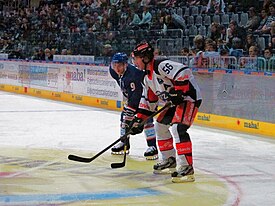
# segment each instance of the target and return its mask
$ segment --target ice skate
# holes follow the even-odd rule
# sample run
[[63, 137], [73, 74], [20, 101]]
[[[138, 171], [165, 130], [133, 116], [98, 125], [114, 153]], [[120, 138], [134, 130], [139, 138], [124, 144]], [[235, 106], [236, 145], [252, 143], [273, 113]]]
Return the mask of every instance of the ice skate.
[[184, 166], [180, 167], [177, 171], [171, 174], [173, 184], [174, 183], [179, 183], [190, 182], [194, 182], [195, 180], [194, 174], [194, 170], [192, 165], [187, 165], [189, 166]]
[[[111, 150], [111, 154], [116, 155], [123, 155], [124, 153], [124, 144], [123, 142], [119, 142], [118, 144], [114, 146]], [[130, 145], [128, 143], [127, 145], [126, 154], [129, 154]]]
[[145, 152], [144, 151], [144, 156], [146, 159], [147, 160], [154, 160], [158, 159], [158, 151], [155, 146], [150, 146], [150, 148], [149, 146]]
[[173, 173], [176, 169], [176, 159], [173, 157], [169, 157], [168, 159], [164, 160], [163, 161], [156, 164], [153, 168], [154, 168], [154, 172], [152, 173], [157, 174], [168, 174]]

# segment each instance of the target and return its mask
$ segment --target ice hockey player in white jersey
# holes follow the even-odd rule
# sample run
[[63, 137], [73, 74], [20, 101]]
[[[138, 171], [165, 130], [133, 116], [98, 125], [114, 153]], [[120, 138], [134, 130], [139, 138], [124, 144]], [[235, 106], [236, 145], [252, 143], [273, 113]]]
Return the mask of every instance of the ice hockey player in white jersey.
[[178, 183], [183, 182], [190, 182], [195, 181], [192, 154], [192, 143], [189, 135], [187, 131], [192, 124], [200, 106], [202, 101], [201, 93], [190, 68], [183, 64], [166, 59], [154, 59], [154, 49], [149, 43], [143, 42], [136, 46], [132, 53], [133, 61], [136, 66], [141, 70], [145, 70], [147, 74], [144, 78], [143, 94], [139, 104], [139, 111], [134, 120], [136, 122], [132, 128], [132, 134], [137, 134], [143, 131], [143, 126], [138, 127], [138, 122], [140, 122], [155, 111], [156, 107], [160, 100], [164, 102], [171, 101], [174, 106], [163, 111], [158, 117], [155, 123], [155, 127], [158, 145], [162, 158], [162, 160], [153, 167], [155, 174], [166, 173], [171, 173], [172, 178], [172, 182]]
[[[139, 104], [141, 98], [142, 92], [142, 82], [145, 74], [143, 71], [139, 70], [133, 65], [128, 63], [128, 56], [124, 53], [116, 53], [112, 58], [110, 67], [109, 68], [110, 75], [114, 78], [120, 87], [123, 94], [126, 99], [123, 109], [121, 113], [121, 136], [128, 132], [129, 125], [133, 119]], [[147, 143], [148, 148], [144, 153], [145, 158], [148, 160], [153, 160], [158, 158], [158, 152], [156, 144], [156, 136], [153, 122], [152, 118], [147, 121], [144, 127], [144, 131]], [[124, 142], [120, 142], [112, 148], [111, 151], [112, 154], [124, 154]], [[127, 146], [126, 153], [129, 153], [130, 145], [128, 137], [125, 142]]]

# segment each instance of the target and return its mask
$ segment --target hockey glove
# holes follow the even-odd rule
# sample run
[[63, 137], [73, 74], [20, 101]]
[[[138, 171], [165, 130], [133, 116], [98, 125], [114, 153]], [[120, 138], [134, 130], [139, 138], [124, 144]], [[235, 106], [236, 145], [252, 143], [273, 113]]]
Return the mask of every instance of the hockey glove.
[[169, 92], [169, 98], [171, 102], [175, 105], [179, 105], [179, 104], [183, 103], [184, 99], [183, 92], [182, 90], [175, 90], [175, 88], [171, 88]]
[[140, 125], [140, 124], [142, 121], [142, 119], [135, 117], [134, 121], [133, 119], [133, 124], [131, 125], [133, 125], [130, 130], [130, 134], [132, 135], [136, 135], [137, 134], [142, 133], [143, 129], [144, 129], [144, 125]]

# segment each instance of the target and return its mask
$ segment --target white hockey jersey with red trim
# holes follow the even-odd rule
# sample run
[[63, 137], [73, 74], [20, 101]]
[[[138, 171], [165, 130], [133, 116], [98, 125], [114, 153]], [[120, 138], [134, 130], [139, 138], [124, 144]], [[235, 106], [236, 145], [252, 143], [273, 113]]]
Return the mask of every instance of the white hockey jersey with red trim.
[[139, 106], [139, 110], [155, 111], [156, 107], [158, 103], [158, 100], [167, 101], [168, 99], [169, 90], [174, 87], [183, 91], [186, 100], [194, 102], [194, 101], [202, 99], [200, 90], [196, 82], [192, 73], [191, 69], [184, 64], [169, 60], [166, 59], [162, 60], [155, 60], [148, 66], [150, 70], [149, 74], [146, 75], [143, 82], [144, 84], [142, 97]]

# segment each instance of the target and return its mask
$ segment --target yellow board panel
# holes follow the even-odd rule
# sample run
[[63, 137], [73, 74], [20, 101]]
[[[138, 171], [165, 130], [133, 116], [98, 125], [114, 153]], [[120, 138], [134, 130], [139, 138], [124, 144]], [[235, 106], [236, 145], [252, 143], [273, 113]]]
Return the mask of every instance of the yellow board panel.
[[222, 116], [212, 114], [202, 113], [198, 113], [195, 122], [200, 125], [211, 127], [221, 128], [231, 130], [257, 135], [261, 135], [268, 136], [274, 138], [275, 138], [275, 124], [264, 122], [252, 120], [236, 118], [232, 117]]

